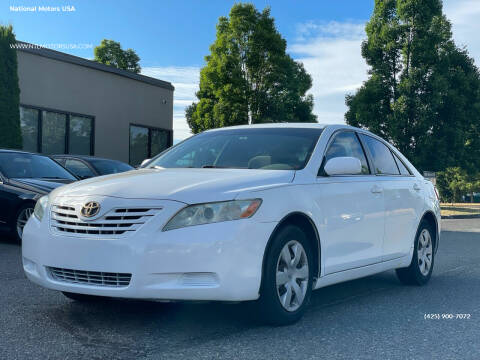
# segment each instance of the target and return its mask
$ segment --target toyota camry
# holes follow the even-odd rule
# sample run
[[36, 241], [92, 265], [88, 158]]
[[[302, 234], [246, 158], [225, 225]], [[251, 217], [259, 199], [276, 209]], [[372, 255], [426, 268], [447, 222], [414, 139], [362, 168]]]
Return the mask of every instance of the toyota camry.
[[255, 301], [263, 319], [274, 324], [287, 324], [298, 320], [304, 312], [313, 289], [393, 269], [402, 283], [422, 286], [431, 278], [440, 237], [440, 211], [437, 191], [394, 146], [367, 131], [343, 125], [295, 124], [268, 124], [225, 128], [207, 131], [183, 141], [149, 161], [143, 169], [81, 181], [59, 188], [39, 199], [23, 234], [23, 264], [25, 273], [30, 280], [45, 287], [59, 291], [74, 300], [93, 300], [103, 297], [179, 300]]

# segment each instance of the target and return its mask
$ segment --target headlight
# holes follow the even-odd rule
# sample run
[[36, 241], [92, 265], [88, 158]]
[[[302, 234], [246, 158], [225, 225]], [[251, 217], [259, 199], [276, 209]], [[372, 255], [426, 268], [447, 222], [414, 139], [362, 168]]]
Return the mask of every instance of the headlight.
[[260, 206], [262, 201], [261, 199], [254, 199], [250, 200], [240, 200], [219, 202], [200, 204], [188, 206], [181, 210], [169, 220], [163, 229], [165, 231], [176, 229], [189, 226], [213, 223], [225, 221], [236, 220], [253, 216]]
[[34, 214], [36, 218], [40, 221], [42, 220], [45, 213], [46, 209], [48, 205], [48, 195], [44, 195], [46, 196], [41, 197], [36, 203], [34, 210]]

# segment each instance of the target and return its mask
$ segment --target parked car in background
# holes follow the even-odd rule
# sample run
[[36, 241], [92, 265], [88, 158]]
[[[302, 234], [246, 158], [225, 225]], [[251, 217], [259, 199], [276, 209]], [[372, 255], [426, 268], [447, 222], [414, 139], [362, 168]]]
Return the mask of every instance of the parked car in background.
[[71, 155], [53, 155], [52, 158], [64, 167], [81, 179], [85, 179], [93, 177], [118, 173], [119, 173], [135, 169], [128, 164], [115, 160], [89, 156]]
[[23, 266], [28, 279], [45, 287], [61, 291], [69, 298], [82, 301], [109, 297], [178, 300], [258, 301], [260, 315], [275, 324], [287, 324], [298, 320], [304, 312], [312, 290], [395, 268], [400, 281], [406, 284], [423, 285], [429, 281], [434, 267], [434, 259], [440, 236], [440, 206], [433, 184], [424, 178], [400, 152], [386, 141], [367, 131], [343, 125], [295, 124], [264, 124], [215, 129], [198, 134], [155, 157], [144, 168], [124, 174], [91, 179], [60, 188], [38, 201], [34, 213], [25, 227], [23, 247]]
[[37, 200], [42, 196], [49, 193], [52, 190], [62, 185], [70, 183], [77, 180], [77, 178], [57, 163], [47, 156], [19, 151], [0, 149], [0, 229], [8, 231], [13, 233], [19, 241], [21, 241], [23, 229], [28, 219], [33, 212]]

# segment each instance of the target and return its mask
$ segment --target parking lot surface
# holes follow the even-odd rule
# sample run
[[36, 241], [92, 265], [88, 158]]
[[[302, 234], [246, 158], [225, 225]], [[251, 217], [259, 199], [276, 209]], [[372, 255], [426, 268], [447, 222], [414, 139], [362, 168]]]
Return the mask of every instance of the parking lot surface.
[[[96, 303], [77, 303], [64, 298], [62, 294], [42, 288], [29, 282], [22, 273], [20, 246], [6, 239], [0, 241], [0, 359], [305, 359], [480, 359], [480, 219], [466, 220], [444, 220], [442, 237], [431, 282], [426, 287], [410, 287], [401, 285], [392, 271], [362, 279], [332, 286], [315, 291], [305, 316], [299, 323], [285, 327], [270, 327], [261, 325], [254, 319], [249, 304], [183, 303], [165, 303], [113, 300]], [[467, 314], [466, 318], [457, 318], [457, 314]]]

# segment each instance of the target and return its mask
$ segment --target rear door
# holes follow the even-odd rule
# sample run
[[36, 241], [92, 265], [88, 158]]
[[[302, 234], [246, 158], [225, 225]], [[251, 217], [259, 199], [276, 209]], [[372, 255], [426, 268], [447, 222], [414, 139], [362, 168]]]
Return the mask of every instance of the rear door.
[[387, 261], [407, 255], [411, 247], [418, 223], [423, 204], [420, 187], [415, 176], [412, 176], [410, 172], [403, 162], [395, 155], [388, 145], [370, 136], [362, 134], [360, 136], [364, 144], [371, 156], [379, 182], [383, 188], [385, 205], [385, 232], [383, 246], [383, 261]]
[[[384, 228], [384, 202], [382, 188], [377, 184], [376, 176], [371, 173], [369, 164], [363, 148], [355, 132], [343, 130], [334, 134], [327, 148], [317, 181], [317, 190], [314, 196], [318, 206], [322, 210], [324, 222], [321, 231], [324, 241], [325, 274], [329, 274], [381, 262]], [[362, 164], [363, 174], [357, 175], [325, 176], [322, 168], [330, 158], [348, 156], [359, 158]]]

